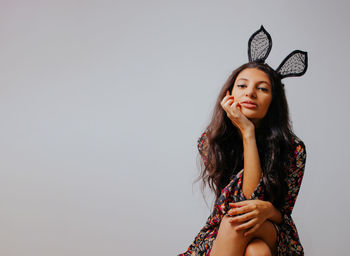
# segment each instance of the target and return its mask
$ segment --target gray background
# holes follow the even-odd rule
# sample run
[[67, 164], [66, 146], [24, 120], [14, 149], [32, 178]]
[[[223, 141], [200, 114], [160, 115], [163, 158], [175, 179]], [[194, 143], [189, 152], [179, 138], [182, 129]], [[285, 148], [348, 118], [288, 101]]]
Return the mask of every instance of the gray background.
[[[295, 132], [306, 144], [308, 156], [304, 179], [293, 214], [307, 255], [346, 255], [348, 251], [348, 238], [350, 207], [346, 188], [349, 178], [349, 87], [348, 82], [350, 51], [348, 1], [274, 1], [270, 0], [262, 1], [106, 1], [3, 1], [0, 10], [0, 87], [0, 146], [0, 255], [8, 256], [133, 255], [173, 255], [185, 251], [208, 217], [209, 209], [201, 194], [198, 183], [191, 186], [198, 173], [197, 139], [207, 124], [219, 90], [232, 70], [247, 60], [247, 43], [249, 36], [263, 24], [272, 36], [274, 45], [267, 62], [275, 68], [295, 48], [309, 51], [310, 65], [305, 77], [285, 79], [288, 99]], [[207, 201], [211, 206], [211, 198], [208, 194]]]

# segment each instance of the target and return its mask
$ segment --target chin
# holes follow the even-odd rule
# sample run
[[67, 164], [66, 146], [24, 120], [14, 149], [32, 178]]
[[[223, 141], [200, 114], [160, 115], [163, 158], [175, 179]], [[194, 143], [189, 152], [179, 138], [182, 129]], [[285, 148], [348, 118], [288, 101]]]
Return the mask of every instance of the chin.
[[256, 114], [255, 112], [251, 111], [247, 110], [249, 111], [244, 110], [243, 109], [242, 114], [249, 119], [261, 119], [261, 116]]
[[258, 116], [254, 114], [250, 113], [246, 114], [242, 112], [244, 115], [245, 116], [252, 122], [256, 125], [260, 122], [261, 119], [262, 121], [262, 117], [260, 116]]

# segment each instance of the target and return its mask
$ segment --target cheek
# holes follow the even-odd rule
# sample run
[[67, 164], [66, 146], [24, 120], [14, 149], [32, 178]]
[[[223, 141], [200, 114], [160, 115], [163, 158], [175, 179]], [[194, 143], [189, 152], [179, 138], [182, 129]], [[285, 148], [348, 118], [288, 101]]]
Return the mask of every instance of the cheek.
[[264, 104], [264, 108], [267, 112], [271, 103], [271, 98], [270, 98], [265, 100], [263, 106]]
[[231, 96], [232, 95], [233, 96], [235, 101], [239, 99], [241, 97], [241, 93], [240, 93], [236, 90], [232, 90]]

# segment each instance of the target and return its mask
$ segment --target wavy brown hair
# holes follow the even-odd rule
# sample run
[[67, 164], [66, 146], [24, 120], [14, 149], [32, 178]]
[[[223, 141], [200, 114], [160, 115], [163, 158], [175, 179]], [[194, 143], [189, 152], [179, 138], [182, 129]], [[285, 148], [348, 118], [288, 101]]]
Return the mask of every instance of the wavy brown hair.
[[292, 138], [295, 136], [292, 130], [289, 116], [289, 112], [283, 84], [280, 78], [270, 66], [264, 63], [253, 62], [249, 62], [234, 70], [222, 87], [216, 102], [211, 120], [206, 129], [208, 141], [205, 153], [207, 157], [207, 164], [203, 166], [199, 179], [203, 180], [203, 187], [208, 185], [218, 198], [222, 189], [229, 183], [231, 177], [237, 174], [243, 167], [243, 142], [238, 128], [234, 126], [223, 109], [220, 103], [226, 94], [227, 90], [232, 91], [235, 80], [240, 72], [247, 68], [256, 68], [264, 72], [269, 76], [272, 87], [272, 99], [267, 113], [255, 129], [257, 145], [263, 174], [263, 183], [266, 193], [266, 200], [270, 201], [277, 207], [281, 206], [284, 202], [284, 196], [286, 192], [286, 183], [287, 171], [289, 167], [289, 155], [291, 148]]

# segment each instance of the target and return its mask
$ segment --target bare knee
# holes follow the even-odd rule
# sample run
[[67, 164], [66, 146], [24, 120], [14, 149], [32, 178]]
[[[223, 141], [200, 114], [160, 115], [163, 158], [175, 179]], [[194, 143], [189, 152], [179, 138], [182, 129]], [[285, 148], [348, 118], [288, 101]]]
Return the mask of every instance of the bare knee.
[[263, 240], [259, 239], [253, 239], [247, 246], [245, 252], [245, 256], [272, 256], [271, 250], [270, 249], [268, 245]]

